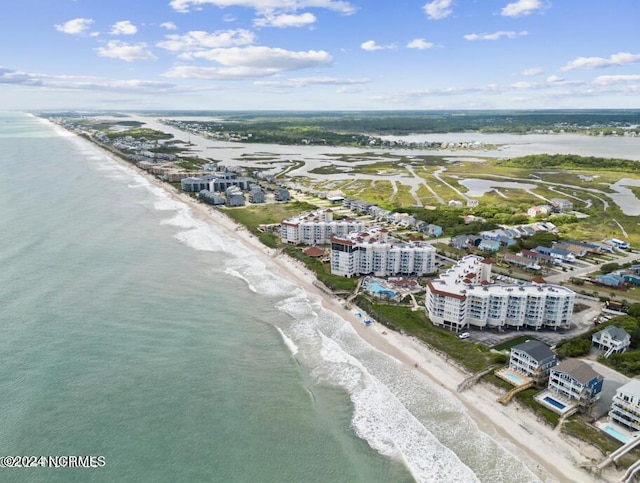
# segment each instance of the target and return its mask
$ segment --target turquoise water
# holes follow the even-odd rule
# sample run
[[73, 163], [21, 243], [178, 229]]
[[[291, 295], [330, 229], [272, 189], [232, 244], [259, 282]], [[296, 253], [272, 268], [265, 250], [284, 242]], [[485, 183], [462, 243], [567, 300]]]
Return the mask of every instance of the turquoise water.
[[278, 482], [538, 481], [515, 456], [477, 428], [454, 397], [430, 381], [366, 345], [343, 320], [322, 308], [319, 301], [277, 274], [242, 244], [194, 217], [187, 206], [177, 202], [130, 169], [113, 161], [84, 140], [68, 134], [41, 120], [24, 114], [4, 113], [0, 115], [0, 348], [3, 362], [0, 372], [0, 453], [4, 455], [103, 455], [107, 463], [103, 469], [3, 469], [0, 481], [111, 482], [243, 481]]
[[519, 385], [523, 383], [523, 379], [515, 374], [514, 374], [510, 372], [506, 372], [505, 375], [508, 379], [512, 381], [517, 385]]
[[388, 295], [392, 298], [396, 296], [396, 292], [392, 290], [386, 288], [376, 282], [374, 282], [369, 285], [368, 290], [378, 295], [383, 294]]
[[613, 437], [617, 440], [623, 443], [627, 443], [630, 439], [625, 435], [611, 426], [609, 425], [605, 425], [601, 427], [602, 430]]

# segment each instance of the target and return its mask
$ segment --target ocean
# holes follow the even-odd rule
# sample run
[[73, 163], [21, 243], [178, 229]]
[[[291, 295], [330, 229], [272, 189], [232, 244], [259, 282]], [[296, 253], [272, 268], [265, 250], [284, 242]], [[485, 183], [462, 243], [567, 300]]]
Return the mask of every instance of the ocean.
[[500, 442], [480, 431], [453, 395], [362, 341], [347, 322], [321, 307], [320, 300], [278, 276], [242, 243], [192, 215], [191, 210], [133, 170], [109, 158], [87, 141], [27, 113], [0, 112], [0, 408], [0, 455], [52, 456], [75, 455], [104, 456], [105, 465], [99, 468], [0, 468], [0, 481], [59, 482], [412, 482], [527, 482], [539, 479]]

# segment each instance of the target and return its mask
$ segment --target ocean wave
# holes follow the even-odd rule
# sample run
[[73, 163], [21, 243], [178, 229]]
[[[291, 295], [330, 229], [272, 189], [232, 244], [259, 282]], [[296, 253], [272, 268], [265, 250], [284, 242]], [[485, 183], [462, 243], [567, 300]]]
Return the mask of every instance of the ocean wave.
[[286, 297], [303, 295], [304, 291], [289, 281], [278, 276], [269, 270], [265, 263], [256, 256], [251, 255], [251, 251], [246, 250], [236, 253], [237, 257], [227, 259], [225, 263], [227, 273], [238, 277], [244, 280], [252, 287], [255, 292], [265, 296], [274, 297]]
[[299, 352], [299, 348], [298, 347], [280, 328], [276, 326], [277, 331], [278, 331], [282, 338], [285, 344], [288, 348], [293, 356], [294, 356]]
[[249, 290], [255, 293], [259, 293], [257, 289], [251, 284], [249, 280], [245, 277], [238, 271], [228, 267], [224, 270], [226, 274], [240, 279], [246, 282], [247, 286]]
[[456, 482], [478, 481], [472, 470], [463, 463], [454, 452], [443, 445], [425, 427], [396, 397], [389, 389], [368, 371], [360, 361], [346, 352], [337, 342], [318, 330], [310, 331], [309, 327], [301, 329], [307, 323], [299, 322], [293, 331], [298, 337], [301, 333], [312, 334], [313, 340], [295, 341], [300, 346], [300, 354], [305, 362], [311, 365], [311, 374], [319, 382], [341, 387], [348, 393], [353, 405], [352, 427], [357, 436], [368, 442], [371, 447], [383, 455], [403, 461], [417, 481], [424, 482], [457, 481]]

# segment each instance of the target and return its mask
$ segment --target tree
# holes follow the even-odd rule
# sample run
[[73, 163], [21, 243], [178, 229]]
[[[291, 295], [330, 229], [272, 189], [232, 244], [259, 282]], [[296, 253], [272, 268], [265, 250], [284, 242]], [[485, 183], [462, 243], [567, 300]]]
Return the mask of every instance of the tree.
[[600, 270], [603, 274], [607, 274], [619, 269], [620, 265], [619, 264], [615, 262], [610, 262], [612, 263], [607, 263], [602, 265]]
[[591, 348], [591, 341], [588, 339], [580, 337], [580, 338], [573, 339], [561, 344], [557, 349], [557, 355], [564, 357], [578, 357], [583, 356], [588, 354]]
[[634, 303], [629, 306], [629, 308], [627, 312], [628, 315], [636, 318], [640, 318], [640, 303]]

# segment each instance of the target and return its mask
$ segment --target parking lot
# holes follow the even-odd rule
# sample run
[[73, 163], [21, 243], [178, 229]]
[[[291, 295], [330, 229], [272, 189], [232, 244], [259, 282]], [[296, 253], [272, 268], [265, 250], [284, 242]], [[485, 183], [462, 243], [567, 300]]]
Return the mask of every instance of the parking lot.
[[549, 345], [554, 346], [561, 341], [581, 334], [593, 328], [593, 321], [601, 312], [603, 304], [599, 302], [588, 301], [581, 299], [580, 303], [588, 306], [587, 309], [573, 315], [570, 329], [559, 329], [556, 331], [549, 329], [532, 330], [528, 329], [521, 330], [507, 329], [500, 331], [493, 329], [486, 329], [482, 330], [475, 328], [464, 329], [470, 333], [469, 340], [479, 343], [488, 347], [492, 347], [508, 340], [524, 335], [528, 335]]

